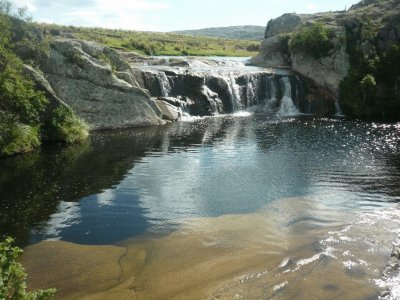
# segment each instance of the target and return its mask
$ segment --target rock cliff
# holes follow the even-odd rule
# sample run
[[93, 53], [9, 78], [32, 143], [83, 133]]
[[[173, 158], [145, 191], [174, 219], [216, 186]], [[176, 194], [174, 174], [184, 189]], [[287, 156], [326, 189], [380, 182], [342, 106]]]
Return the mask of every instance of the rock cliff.
[[146, 90], [139, 87], [132, 73], [131, 69], [122, 56], [115, 51], [96, 43], [78, 40], [64, 39], [59, 38], [51, 42], [51, 52], [48, 58], [41, 62], [41, 68], [46, 78], [57, 96], [67, 104], [72, 107], [78, 116], [88, 123], [91, 129], [108, 129], [138, 126], [158, 125], [164, 123], [160, 118], [161, 112]]
[[[398, 88], [400, 81], [400, 72], [394, 72], [389, 76], [386, 71], [384, 64], [386, 59], [394, 63], [400, 63], [398, 50], [392, 50], [400, 45], [400, 0], [364, 0], [345, 11], [340, 11], [312, 14], [285, 14], [268, 22], [265, 33], [265, 39], [262, 43], [260, 53], [250, 61], [252, 65], [267, 67], [288, 67], [306, 79], [311, 87], [309, 97], [317, 98], [322, 96], [333, 101], [339, 100], [348, 115], [364, 117], [389, 117], [400, 118], [400, 113], [396, 114], [391, 113], [392, 109], [400, 107], [400, 95]], [[368, 74], [372, 77], [371, 86], [363, 90], [367, 81], [363, 80]], [[321, 49], [324, 42], [329, 46], [325, 49]], [[358, 95], [353, 91], [359, 89]], [[367, 65], [374, 65], [370, 69]]]

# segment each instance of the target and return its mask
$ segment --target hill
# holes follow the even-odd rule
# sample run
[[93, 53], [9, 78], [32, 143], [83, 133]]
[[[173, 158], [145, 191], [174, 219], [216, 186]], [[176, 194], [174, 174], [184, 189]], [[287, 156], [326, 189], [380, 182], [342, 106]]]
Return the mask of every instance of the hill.
[[84, 40], [97, 42], [109, 47], [119, 50], [128, 51], [135, 51], [145, 55], [164, 56], [234, 56], [243, 57], [254, 56], [259, 49], [260, 40], [239, 40], [223, 38], [195, 36], [182, 35], [174, 33], [148, 32], [125, 30], [118, 30], [99, 28], [93, 28], [69, 26], [64, 26], [52, 24], [40, 24], [36, 25], [47, 35], [58, 36], [65, 36], [71, 38], [76, 38]]
[[262, 40], [265, 30], [266, 29], [262, 26], [247, 25], [243, 26], [218, 27], [208, 28], [194, 30], [190, 30], [176, 31], [172, 33], [179, 34], [195, 36], [203, 36], [223, 38], [231, 39], [250, 40]]

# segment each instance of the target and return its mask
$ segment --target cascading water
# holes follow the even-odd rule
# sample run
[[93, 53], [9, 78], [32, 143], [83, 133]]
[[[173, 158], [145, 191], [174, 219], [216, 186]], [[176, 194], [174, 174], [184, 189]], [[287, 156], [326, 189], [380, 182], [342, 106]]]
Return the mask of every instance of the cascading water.
[[282, 93], [283, 95], [281, 101], [281, 105], [279, 109], [279, 115], [284, 116], [289, 116], [301, 114], [300, 113], [298, 109], [294, 104], [292, 97], [292, 91], [291, 93], [292, 87], [289, 78], [290, 77], [283, 77], [279, 80], [281, 80]]
[[335, 116], [338, 117], [343, 117], [345, 116], [343, 112], [339, 103], [339, 101], [335, 101], [335, 107], [336, 111]]
[[223, 76], [221, 77], [227, 84], [230, 97], [232, 105], [234, 111], [238, 111], [242, 109], [243, 109], [242, 101], [241, 96], [239, 91], [239, 87], [236, 83], [236, 82], [235, 78], [233, 74], [229, 74], [228, 76]]
[[168, 76], [163, 72], [159, 72], [159, 76], [157, 76], [157, 77], [159, 84], [161, 93], [163, 97], [168, 97], [170, 93], [171, 89], [171, 87]]
[[[170, 97], [182, 99], [189, 99], [191, 104], [184, 104], [189, 114], [193, 116], [207, 116], [226, 113], [235, 113], [243, 111], [259, 111], [278, 114], [282, 116], [298, 115], [300, 105], [305, 100], [299, 93], [299, 84], [300, 80], [295, 78], [293, 74], [284, 70], [279, 71], [262, 69], [246, 69], [246, 67], [231, 69], [212, 67], [205, 69], [192, 69], [162, 66], [154, 66], [141, 69], [143, 83], [142, 87], [150, 91], [152, 97]], [[204, 94], [204, 85], [210, 92]]]

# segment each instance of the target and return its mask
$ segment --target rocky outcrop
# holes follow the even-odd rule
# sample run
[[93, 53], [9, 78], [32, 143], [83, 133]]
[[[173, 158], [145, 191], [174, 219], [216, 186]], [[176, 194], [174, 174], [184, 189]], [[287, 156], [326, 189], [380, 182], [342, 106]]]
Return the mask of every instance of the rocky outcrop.
[[[324, 94], [328, 95], [332, 102], [339, 98], [339, 84], [347, 74], [350, 66], [348, 54], [346, 52], [346, 45], [341, 42], [340, 37], [344, 37], [344, 31], [338, 27], [329, 25], [336, 34], [331, 39], [332, 49], [328, 55], [320, 58], [316, 58], [304, 51], [293, 51], [289, 46], [291, 35], [295, 32], [302, 26], [316, 22], [320, 16], [313, 19], [312, 15], [306, 15], [286, 14], [276, 19], [272, 20], [268, 23], [265, 35], [266, 39], [262, 42], [261, 51], [258, 55], [251, 60], [250, 64], [259, 66], [276, 68], [283, 67], [287, 67], [304, 77], [311, 83], [324, 90]], [[309, 97], [315, 97], [315, 95], [309, 95]]]
[[[284, 66], [290, 68], [303, 77], [313, 86], [308, 90], [314, 92], [308, 97], [315, 98], [322, 94], [334, 101], [340, 99], [340, 84], [354, 67], [350, 62], [359, 59], [355, 56], [366, 56], [375, 51], [379, 54], [390, 49], [391, 45], [400, 43], [400, 0], [364, 0], [345, 11], [341, 11], [311, 14], [285, 14], [278, 18], [269, 21], [265, 33], [265, 39], [262, 43], [260, 53], [251, 60], [250, 64], [265, 67], [279, 67]], [[290, 47], [292, 37], [302, 29], [313, 24], [322, 24], [333, 33], [328, 36], [332, 48], [327, 54], [320, 57], [315, 57], [308, 51], [296, 51]], [[386, 89], [394, 89], [386, 85]], [[385, 88], [377, 88], [381, 91]]]
[[334, 50], [327, 56], [317, 59], [303, 52], [291, 53], [291, 66], [292, 70], [313, 81], [316, 85], [325, 90], [332, 100], [339, 99], [339, 84], [346, 76], [350, 68], [350, 61], [349, 56], [346, 51], [345, 45], [340, 44], [339, 40], [336, 38]]
[[156, 125], [164, 123], [160, 118], [161, 112], [146, 90], [139, 87], [128, 63], [116, 51], [92, 42], [59, 38], [53, 41], [51, 45], [51, 55], [41, 63], [41, 69], [57, 96], [62, 99], [93, 129], [124, 128], [124, 127]]
[[301, 16], [294, 13], [287, 13], [278, 18], [269, 21], [266, 28], [265, 35], [265, 39], [278, 35], [278, 34], [294, 32], [293, 31], [298, 28], [302, 22], [302, 20]]
[[42, 122], [46, 123], [52, 115], [53, 111], [57, 108], [61, 106], [69, 106], [59, 98], [54, 91], [50, 84], [43, 75], [36, 70], [32, 67], [27, 65], [23, 65], [23, 71], [26, 76], [33, 81], [35, 85], [35, 89], [44, 92], [44, 94], [49, 101], [49, 104], [47, 105], [45, 114], [42, 117]]

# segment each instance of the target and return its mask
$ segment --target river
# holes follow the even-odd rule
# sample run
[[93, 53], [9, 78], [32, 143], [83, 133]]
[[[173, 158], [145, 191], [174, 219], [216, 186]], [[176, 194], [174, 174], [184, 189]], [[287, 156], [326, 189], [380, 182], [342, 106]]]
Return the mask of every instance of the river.
[[94, 133], [87, 144], [64, 148], [55, 145], [27, 155], [8, 158], [0, 161], [0, 230], [2, 235], [12, 235], [25, 250], [22, 261], [29, 274], [29, 285], [33, 288], [57, 287], [60, 299], [196, 299], [376, 299], [382, 288], [390, 290], [394, 299], [399, 296], [398, 277], [383, 278], [382, 273], [389, 258], [394, 244], [399, 242], [400, 211], [398, 205], [400, 198], [400, 124], [382, 124], [305, 116], [281, 117], [275, 115], [247, 113], [196, 119], [153, 128]]

